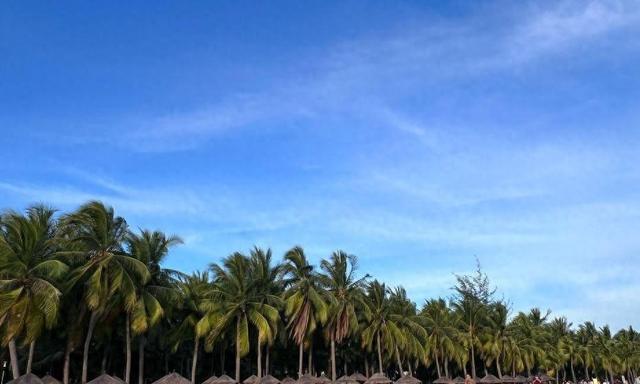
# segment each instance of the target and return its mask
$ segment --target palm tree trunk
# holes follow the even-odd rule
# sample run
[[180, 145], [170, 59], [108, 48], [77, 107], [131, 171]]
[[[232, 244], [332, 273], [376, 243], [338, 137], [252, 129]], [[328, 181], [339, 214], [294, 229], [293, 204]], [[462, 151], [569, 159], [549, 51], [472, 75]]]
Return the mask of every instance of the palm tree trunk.
[[365, 367], [365, 374], [367, 377], [368, 379], [369, 375], [369, 370], [370, 372], [369, 366], [369, 362], [367, 357], [365, 354], [365, 361], [364, 359]]
[[448, 357], [445, 357], [444, 362], [445, 377], [449, 378], [449, 369], [448, 365], [449, 365]]
[[585, 364], [585, 380], [589, 381], [587, 380], [590, 378], [588, 366], [589, 365]]
[[500, 359], [501, 353], [499, 353], [496, 359], [496, 365], [498, 376], [498, 378], [502, 379], [502, 374], [500, 365]]
[[107, 364], [109, 345], [111, 344], [107, 343], [106, 344], [103, 349], [103, 354], [101, 364], [101, 372], [102, 374], [106, 373], [107, 369]]
[[344, 370], [343, 374], [346, 375], [348, 374], [347, 368], [347, 364], [346, 357], [343, 362], [343, 370]]
[[9, 349], [11, 364], [13, 378], [16, 379], [20, 377], [20, 373], [19, 369], [17, 351], [16, 344], [14, 339], [13, 339], [9, 341]]
[[435, 361], [437, 370], [438, 378], [442, 377], [441, 370], [439, 362], [439, 357], [437, 352], [436, 351], [435, 357]]
[[302, 341], [299, 345], [299, 362], [298, 375], [300, 378], [303, 374], [303, 360], [304, 348], [304, 344]]
[[96, 311], [92, 311], [90, 316], [89, 325], [87, 333], [85, 340], [83, 352], [83, 360], [81, 382], [83, 384], [87, 384], [88, 368], [88, 358], [91, 340], [98, 318], [98, 315]]
[[262, 356], [261, 352], [262, 348], [260, 344], [260, 340], [258, 338], [257, 353], [257, 377], [260, 378], [262, 377]]
[[409, 373], [410, 376], [413, 376], [413, 370], [412, 365], [410, 360], [407, 361]]
[[126, 354], [125, 375], [124, 380], [126, 384], [130, 384], [131, 362], [131, 344], [130, 321], [130, 315], [127, 311], [126, 316], [126, 328], [125, 332], [126, 340]]
[[335, 382], [336, 380], [336, 355], [335, 340], [332, 336], [331, 341], [331, 373], [332, 381]]
[[268, 375], [269, 375], [270, 361], [270, 347], [267, 343], [266, 349], [265, 364], [265, 374]]
[[308, 372], [309, 374], [313, 374], [314, 370], [313, 369], [313, 343], [314, 342], [310, 341], [308, 356]]
[[576, 378], [574, 367], [573, 359], [570, 359], [570, 365], [572, 376], [573, 383], [575, 384], [577, 383]]
[[71, 353], [73, 350], [73, 342], [72, 342], [70, 337], [68, 337], [64, 355], [63, 372], [63, 384], [69, 384], [70, 364], [70, 357]]
[[191, 371], [191, 384], [195, 384], [198, 355], [199, 341], [199, 337], [196, 335], [194, 343], [194, 348], [192, 364]]
[[[378, 359], [378, 363], [379, 373], [383, 373], [382, 362], [381, 343], [380, 337], [380, 333], [378, 331], [377, 338], [377, 345]], [[87, 383], [82, 383], [85, 384]]]
[[33, 358], [35, 349], [35, 341], [32, 341], [30, 344], [29, 348], [28, 361], [27, 360], [26, 374], [30, 374], [32, 369]]
[[475, 353], [473, 337], [472, 333], [470, 331], [471, 349], [471, 362], [472, 372], [472, 376], [475, 381], [476, 378], [476, 374], [475, 357]]
[[397, 344], [395, 346], [395, 352], [399, 369], [399, 372], [402, 377], [403, 374], [403, 368], [400, 356], [399, 350]]
[[146, 339], [144, 335], [141, 335], [139, 339], [139, 359], [138, 363], [139, 367], [138, 376], [138, 384], [143, 384], [144, 382], [144, 358]]

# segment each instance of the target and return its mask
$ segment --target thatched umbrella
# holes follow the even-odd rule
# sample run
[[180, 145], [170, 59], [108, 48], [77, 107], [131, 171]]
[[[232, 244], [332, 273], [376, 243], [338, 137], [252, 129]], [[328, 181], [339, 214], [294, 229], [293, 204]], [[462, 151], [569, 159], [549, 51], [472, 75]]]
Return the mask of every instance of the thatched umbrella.
[[295, 382], [298, 384], [317, 384], [318, 382], [318, 378], [309, 374], [304, 374]]
[[7, 382], [7, 384], [11, 383], [14, 384], [43, 384], [42, 380], [34, 374], [33, 373], [29, 373], [21, 376], [16, 379]]
[[109, 375], [105, 373], [90, 381], [86, 384], [123, 384], [123, 381], [118, 378]]
[[237, 384], [236, 380], [232, 378], [227, 375], [224, 374], [221, 376], [212, 383], [213, 384]]
[[271, 375], [267, 375], [260, 378], [257, 378], [254, 383], [255, 384], [279, 384], [281, 383], [280, 380], [279, 380]]
[[390, 384], [393, 382], [381, 373], [375, 373], [364, 383], [367, 384]]
[[45, 375], [45, 376], [41, 378], [42, 382], [45, 384], [62, 384], [62, 382], [53, 377], [49, 375]]
[[243, 381], [241, 382], [244, 384], [255, 384], [258, 377], [255, 375], [251, 375]]
[[346, 375], [343, 375], [343, 376], [337, 379], [336, 381], [337, 383], [346, 384], [359, 384], [359, 382], [350, 376]]
[[456, 377], [451, 381], [455, 384], [463, 384], [465, 383], [465, 379], [459, 376]]
[[410, 375], [404, 375], [399, 379], [395, 381], [395, 384], [422, 384], [422, 382], [416, 378], [409, 374]]
[[515, 383], [519, 383], [519, 384], [523, 383], [527, 383], [528, 381], [529, 380], [525, 377], [521, 375], [519, 375], [514, 378], [515, 382]]
[[281, 380], [281, 384], [292, 384], [296, 382], [296, 380], [288, 376], [287, 376]]
[[356, 372], [350, 376], [350, 378], [359, 382], [365, 383], [368, 379], [366, 376], [358, 372]]
[[545, 374], [543, 374], [539, 376], [539, 377], [542, 382], [546, 382], [555, 381], [555, 378], [553, 378]]
[[506, 383], [510, 384], [512, 383], [516, 383], [515, 378], [511, 376], [507, 375], [503, 376], [502, 377], [502, 383]]
[[453, 382], [454, 381], [450, 379], [447, 377], [440, 377], [432, 382], [435, 384], [452, 384]]
[[214, 381], [218, 379], [218, 377], [214, 375], [215, 376], [212, 376], [203, 382], [201, 383], [204, 384], [213, 384]]
[[501, 383], [501, 380], [495, 376], [490, 374], [487, 374], [487, 375], [480, 379], [479, 382], [479, 383], [484, 384], [497, 384]]
[[332, 383], [332, 380], [327, 377], [327, 376], [323, 374], [319, 377], [318, 377], [316, 382], [320, 384], [328, 384]]
[[175, 372], [168, 374], [152, 383], [153, 384], [191, 384], [190, 380], [187, 379]]

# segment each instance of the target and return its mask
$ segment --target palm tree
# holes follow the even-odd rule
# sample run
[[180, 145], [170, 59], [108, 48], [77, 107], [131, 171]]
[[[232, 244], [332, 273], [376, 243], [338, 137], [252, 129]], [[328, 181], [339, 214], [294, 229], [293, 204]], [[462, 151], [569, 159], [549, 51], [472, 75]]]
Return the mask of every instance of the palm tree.
[[485, 358], [485, 366], [490, 366], [494, 361], [496, 366], [496, 371], [499, 378], [502, 378], [501, 363], [501, 359], [507, 346], [508, 328], [507, 324], [508, 316], [508, 309], [506, 305], [500, 301], [491, 305], [486, 319], [487, 325], [481, 335], [481, 349]]
[[191, 383], [195, 384], [199, 347], [199, 340], [204, 335], [205, 329], [202, 328], [201, 322], [205, 317], [205, 309], [203, 308], [211, 297], [212, 286], [207, 272], [196, 272], [191, 275], [184, 275], [180, 276], [177, 286], [179, 293], [181, 311], [184, 317], [178, 326], [172, 329], [168, 337], [172, 342], [172, 351], [177, 350], [181, 343], [187, 340], [194, 340], [194, 344], [191, 371]]
[[299, 362], [298, 375], [303, 375], [303, 361], [304, 343], [310, 339], [319, 324], [325, 324], [328, 318], [328, 306], [323, 297], [323, 293], [319, 285], [318, 276], [313, 270], [313, 266], [308, 263], [304, 250], [300, 247], [294, 247], [285, 254], [285, 263], [283, 267], [283, 274], [284, 284], [287, 289], [284, 296], [285, 300], [285, 314], [291, 337], [299, 347]]
[[214, 275], [214, 285], [211, 301], [207, 309], [207, 315], [201, 322], [201, 328], [210, 330], [207, 336], [207, 343], [210, 347], [222, 333], [234, 326], [236, 338], [236, 366], [235, 373], [236, 381], [240, 382], [240, 359], [250, 352], [249, 323], [256, 328], [258, 335], [258, 347], [274, 337], [273, 333], [279, 320], [279, 311], [269, 302], [276, 302], [280, 300], [277, 296], [257, 291], [251, 268], [251, 260], [240, 253], [234, 253], [222, 261], [222, 265], [214, 264], [210, 267]]
[[404, 371], [402, 363], [401, 353], [407, 357], [407, 362], [410, 363], [412, 357], [420, 360], [424, 360], [426, 356], [425, 346], [428, 339], [428, 333], [421, 324], [422, 319], [418, 316], [415, 304], [409, 300], [406, 290], [402, 287], [397, 287], [390, 291], [389, 301], [391, 308], [391, 312], [389, 318], [397, 327], [402, 337], [394, 339], [394, 350], [401, 376]]
[[438, 376], [442, 377], [440, 361], [443, 361], [445, 376], [449, 378], [448, 361], [454, 359], [457, 330], [455, 326], [456, 321], [445, 300], [441, 298], [433, 300], [427, 300], [420, 314], [425, 327], [428, 333], [428, 343], [436, 365]]
[[598, 334], [596, 326], [591, 322], [588, 321], [580, 325], [576, 334], [578, 342], [581, 362], [584, 368], [585, 380], [589, 380], [590, 378], [589, 368], [594, 366], [595, 362], [595, 341]]
[[[139, 282], [137, 288], [137, 300], [131, 314], [131, 329], [135, 335], [139, 335], [138, 383], [143, 384], [144, 378], [144, 352], [146, 340], [145, 333], [151, 328], [156, 325], [164, 314], [163, 306], [169, 305], [172, 299], [178, 297], [174, 286], [176, 282], [175, 276], [180, 275], [175, 271], [162, 268], [161, 264], [168, 254], [170, 248], [183, 242], [178, 236], [167, 236], [159, 231], [142, 230], [139, 235], [132, 233], [128, 235], [126, 240], [130, 255], [145, 264], [150, 273], [150, 280], [146, 283]], [[127, 366], [130, 367], [130, 353], [127, 357]]]
[[79, 283], [83, 285], [86, 305], [91, 312], [83, 353], [82, 376], [81, 380], [82, 384], [87, 383], [89, 349], [94, 330], [97, 323], [110, 301], [118, 294], [127, 315], [127, 335], [129, 330], [129, 315], [136, 303], [137, 299], [135, 286], [137, 281], [146, 282], [150, 277], [149, 272], [144, 264], [124, 252], [122, 245], [127, 233], [127, 225], [124, 219], [115, 215], [113, 208], [107, 207], [102, 202], [92, 201], [83, 205], [75, 212], [67, 216], [63, 220], [71, 245], [78, 244], [82, 250], [66, 250], [59, 253], [72, 259], [83, 258], [84, 264], [72, 271], [67, 283], [71, 286]]
[[27, 209], [26, 215], [11, 211], [4, 214], [0, 223], [0, 305], [0, 323], [2, 330], [2, 345], [9, 344], [12, 372], [16, 379], [19, 375], [15, 343], [16, 339], [23, 338], [23, 342], [30, 345], [26, 374], [31, 373], [35, 342], [44, 328], [51, 329], [55, 323], [59, 313], [61, 292], [56, 286], [59, 279], [65, 275], [68, 269], [67, 265], [54, 258], [57, 249], [56, 224], [53, 218], [55, 210], [41, 205], [36, 205]]
[[357, 266], [357, 258], [342, 251], [337, 251], [331, 254], [330, 260], [322, 260], [321, 267], [325, 274], [320, 276], [322, 285], [329, 293], [329, 307], [328, 322], [325, 329], [331, 344], [331, 369], [332, 381], [336, 381], [336, 343], [341, 343], [358, 329], [358, 319], [356, 313], [356, 308], [365, 306], [363, 299], [363, 287], [368, 275], [361, 278], [356, 278], [355, 273]]

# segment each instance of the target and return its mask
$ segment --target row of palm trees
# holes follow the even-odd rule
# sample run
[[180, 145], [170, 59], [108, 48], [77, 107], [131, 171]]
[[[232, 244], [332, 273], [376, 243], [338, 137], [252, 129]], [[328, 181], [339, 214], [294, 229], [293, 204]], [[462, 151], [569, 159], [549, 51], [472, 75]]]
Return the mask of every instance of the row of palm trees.
[[[634, 378], [640, 364], [640, 336], [632, 327], [613, 334], [607, 326], [599, 329], [590, 321], [575, 327], [562, 317], [552, 319], [538, 309], [510, 316], [508, 304], [494, 298], [495, 291], [480, 267], [474, 275], [459, 276], [451, 298], [428, 300], [419, 310], [401, 287], [391, 288], [367, 275], [357, 275], [357, 257], [338, 250], [315, 267], [300, 246], [290, 249], [281, 261], [275, 261], [270, 250], [254, 248], [247, 254], [235, 252], [202, 272], [187, 274], [161, 266], [172, 247], [181, 243], [180, 238], [155, 231], [131, 232], [125, 220], [101, 202], [91, 201], [71, 213], [58, 215], [54, 210], [43, 205], [32, 206], [23, 213], [8, 211], [0, 217], [0, 339], [9, 356], [13, 377], [21, 376], [21, 364], [29, 374], [34, 367], [42, 371], [60, 371], [66, 384], [80, 372], [80, 382], [85, 384], [90, 374], [105, 372], [118, 362], [125, 382], [130, 383], [133, 369], [137, 370], [139, 384], [150, 376], [159, 377], [171, 368], [189, 372], [194, 384], [203, 365], [217, 366], [213, 358], [220, 357], [219, 372], [225, 372], [227, 355], [233, 354], [236, 381], [251, 368], [258, 377], [269, 372], [271, 366], [288, 368], [297, 352], [297, 373], [315, 372], [319, 366], [327, 369], [332, 379], [352, 371], [399, 373], [406, 371], [432, 377], [493, 372], [497, 375], [540, 372], [574, 380], [596, 374]], [[145, 370], [145, 352], [151, 354], [151, 367]], [[134, 347], [138, 353], [137, 365], [132, 364]], [[73, 363], [81, 356], [81, 364]]]

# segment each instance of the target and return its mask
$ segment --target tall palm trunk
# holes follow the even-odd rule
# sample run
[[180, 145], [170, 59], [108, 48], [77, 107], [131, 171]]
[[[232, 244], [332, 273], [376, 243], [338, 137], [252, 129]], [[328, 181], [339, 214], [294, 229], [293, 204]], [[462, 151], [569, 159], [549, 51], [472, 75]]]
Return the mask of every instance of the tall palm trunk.
[[130, 315], [127, 311], [126, 316], [126, 322], [125, 320], [126, 326], [125, 334], [126, 348], [126, 356], [125, 371], [124, 380], [126, 384], [130, 384], [131, 364], [131, 345], [130, 322]]
[[26, 374], [30, 374], [31, 373], [33, 360], [35, 348], [35, 341], [32, 341], [30, 344], [29, 348], [28, 361], [27, 360]]
[[[476, 374], [475, 355], [475, 350], [474, 345], [473, 334], [470, 330], [469, 334], [471, 342], [471, 362], [472, 372], [472, 376], [475, 381], [476, 378]], [[470, 323], [470, 327], [471, 329], [471, 325]]]
[[449, 378], [449, 364], [448, 357], [445, 357], [444, 362], [445, 377]]
[[91, 341], [94, 330], [98, 320], [98, 314], [96, 311], [92, 311], [90, 316], [89, 325], [87, 333], [85, 340], [83, 352], [83, 360], [81, 382], [83, 384], [87, 384], [88, 368], [88, 358]]
[[146, 341], [145, 335], [141, 335], [139, 339], [139, 356], [138, 363], [139, 367], [138, 376], [138, 384], [143, 384], [144, 382], [144, 352]]
[[260, 340], [258, 338], [257, 353], [257, 377], [260, 378], [262, 377], [262, 348], [260, 344]]
[[265, 364], [265, 374], [268, 375], [269, 375], [270, 367], [270, 347], [267, 343], [266, 349]]
[[13, 378], [16, 379], [21, 376], [20, 375], [20, 374], [18, 362], [17, 350], [15, 340], [13, 340], [13, 339], [9, 341], [9, 349], [11, 364]]
[[64, 357], [63, 370], [63, 384], [69, 384], [70, 364], [70, 355], [74, 348], [74, 343], [72, 342], [70, 337], [68, 337], [65, 349]]
[[304, 348], [304, 344], [302, 341], [299, 345], [299, 361], [298, 374], [300, 378], [303, 374], [303, 360]]
[[588, 365], [586, 363], [585, 365], [585, 380], [588, 380], [590, 378]]
[[377, 338], [377, 347], [378, 359], [378, 363], [379, 373], [381, 373], [383, 372], [382, 363], [382, 358], [381, 345], [380, 334], [378, 331]]
[[236, 349], [235, 370], [235, 378], [236, 382], [240, 383], [240, 332], [241, 320], [240, 316], [237, 317], [236, 326]]
[[369, 366], [369, 362], [367, 356], [365, 356], [365, 361], [364, 359], [365, 367], [365, 374], [368, 378], [369, 376], [369, 370], [370, 372]]
[[497, 367], [498, 378], [502, 379], [501, 365], [500, 362], [501, 353], [499, 353], [496, 359], [496, 369]]
[[309, 374], [313, 374], [314, 370], [313, 369], [313, 343], [311, 340], [309, 345], [308, 360], [308, 372]]
[[436, 350], [435, 358], [434, 358], [436, 365], [438, 378], [442, 377], [440, 364], [439, 361], [439, 357], [437, 352]]
[[572, 375], [572, 379], [574, 384], [577, 383], [574, 367], [573, 359], [570, 359], [570, 366]]
[[196, 334], [194, 345], [194, 349], [192, 362], [191, 373], [191, 384], [195, 384], [196, 376], [196, 372], [198, 356], [199, 342], [199, 338]]
[[336, 355], [335, 340], [332, 336], [331, 343], [331, 373], [332, 381], [335, 382], [336, 380]]
[[402, 377], [403, 372], [403, 368], [399, 351], [397, 344], [395, 346], [395, 352], [399, 369], [399, 372]]

